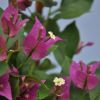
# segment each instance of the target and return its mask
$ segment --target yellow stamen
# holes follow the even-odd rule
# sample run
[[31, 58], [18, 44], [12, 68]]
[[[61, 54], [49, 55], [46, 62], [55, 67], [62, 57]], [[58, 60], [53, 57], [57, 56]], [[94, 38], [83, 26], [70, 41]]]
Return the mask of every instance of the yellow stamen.
[[53, 81], [56, 87], [57, 86], [61, 86], [65, 84], [65, 80], [62, 78], [55, 77]]
[[56, 36], [52, 33], [54, 32], [49, 31], [48, 34], [49, 34], [51, 38], [55, 40]]

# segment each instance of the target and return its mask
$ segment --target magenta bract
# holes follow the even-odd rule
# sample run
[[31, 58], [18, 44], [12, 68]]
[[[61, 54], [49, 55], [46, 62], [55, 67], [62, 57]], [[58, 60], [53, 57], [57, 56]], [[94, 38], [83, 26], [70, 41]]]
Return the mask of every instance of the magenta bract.
[[6, 41], [4, 37], [0, 35], [0, 61], [3, 61], [7, 59], [7, 54]]
[[9, 100], [12, 100], [12, 96], [11, 89], [9, 82], [9, 76], [10, 75], [6, 74], [2, 76], [0, 76], [0, 96], [4, 96], [5, 97]]
[[18, 0], [18, 7], [20, 10], [24, 10], [28, 7], [31, 6], [32, 2], [31, 0]]
[[88, 47], [93, 45], [94, 43], [93, 42], [89, 42], [85, 43], [84, 42], [80, 42], [77, 49], [76, 54], [79, 54], [84, 47]]
[[10, 4], [4, 12], [1, 19], [1, 25], [4, 33], [8, 35], [10, 36], [8, 37], [14, 37], [20, 30], [25, 24], [28, 20], [29, 19], [22, 20], [21, 22], [20, 17], [18, 13], [18, 10], [11, 5]]
[[80, 63], [72, 62], [70, 69], [70, 76], [72, 80], [76, 87], [83, 89], [90, 90], [94, 88], [98, 85], [99, 81], [95, 73], [96, 70], [100, 64], [99, 62], [92, 64], [87, 66], [85, 63], [81, 62]]
[[27, 56], [31, 56], [33, 60], [39, 60], [47, 55], [47, 52], [49, 48], [57, 42], [62, 40], [62, 39], [56, 36], [55, 39], [51, 38], [50, 36], [46, 36], [46, 29], [44, 27], [37, 18], [36, 16], [35, 21], [35, 23], [32, 29], [29, 34], [28, 34], [24, 40], [23, 44], [24, 48], [24, 52]]
[[20, 85], [20, 94], [17, 98], [16, 100], [36, 100], [38, 90], [40, 86], [40, 84], [35, 82], [32, 80], [27, 80], [25, 76], [23, 76], [22, 79], [22, 81]]

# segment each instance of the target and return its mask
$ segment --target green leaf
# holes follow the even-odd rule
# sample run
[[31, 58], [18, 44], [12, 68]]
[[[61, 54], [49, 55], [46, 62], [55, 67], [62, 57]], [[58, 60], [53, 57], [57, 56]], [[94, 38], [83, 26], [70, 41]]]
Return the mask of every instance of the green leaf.
[[19, 52], [21, 53], [17, 53], [19, 54], [17, 55], [15, 60], [16, 64], [16, 65], [19, 69], [20, 74], [24, 75], [24, 74], [32, 76], [30, 75], [33, 75], [34, 68], [35, 66], [35, 62], [30, 58], [27, 59], [27, 57], [23, 52]]
[[77, 88], [73, 86], [71, 86], [71, 92], [70, 90], [71, 95], [70, 96], [70, 100], [91, 100], [89, 96], [89, 93], [88, 92]]
[[54, 95], [51, 95], [47, 97], [42, 100], [52, 100], [54, 97]]
[[49, 77], [47, 78], [45, 83], [48, 88], [51, 89], [52, 89], [52, 88], [54, 85], [53, 81], [55, 77], [61, 77], [61, 75], [59, 74], [52, 74], [47, 76]]
[[23, 41], [25, 37], [24, 33], [25, 31], [23, 27], [18, 34], [17, 38], [18, 40], [18, 49], [22, 50], [23, 45]]
[[0, 7], [0, 18], [1, 18], [3, 11], [2, 7], [1, 9]]
[[28, 68], [29, 66], [28, 71], [28, 75], [33, 76], [33, 73], [36, 66], [35, 62], [32, 60], [31, 60], [29, 65], [28, 63]]
[[64, 75], [69, 75], [69, 70], [71, 62], [71, 59], [70, 59], [66, 56], [61, 66], [62, 66], [62, 71], [60, 72]]
[[27, 63], [25, 61], [26, 57], [24, 53], [22, 52], [18, 53], [16, 56], [16, 60], [15, 58], [16, 62], [16, 66], [19, 67], [20, 67], [20, 64]]
[[15, 37], [11, 38], [8, 39], [7, 46], [8, 49], [22, 49], [22, 45], [24, 37], [25, 37], [24, 34], [24, 29], [21, 29], [20, 31]]
[[66, 56], [70, 58], [71, 60], [76, 52], [80, 39], [79, 32], [75, 24], [75, 22], [74, 22], [72, 23], [68, 26], [67, 25], [67, 29], [66, 27], [65, 30], [60, 34], [59, 35], [64, 41], [63, 42], [59, 42], [58, 45], [59, 46], [54, 52], [56, 58], [60, 65], [61, 63], [61, 66]]
[[15, 100], [17, 96], [18, 96], [20, 92], [19, 83], [19, 78], [17, 77], [11, 76], [10, 79], [10, 81], [12, 89], [13, 100]]
[[50, 31], [52, 31], [55, 35], [59, 35], [59, 28], [56, 22], [56, 19], [48, 19], [45, 23], [45, 25], [47, 32]]
[[48, 53], [54, 52], [58, 47], [58, 45], [53, 45], [50, 49], [49, 47]]
[[[29, 21], [27, 22], [24, 28], [25, 32], [30, 32], [30, 30], [31, 30], [33, 26], [35, 21], [35, 19], [36, 15], [41, 22], [42, 24], [44, 20], [42, 16], [38, 13], [33, 13], [30, 17]], [[23, 13], [22, 16], [23, 20], [25, 17]]]
[[47, 88], [46, 87], [44, 84], [41, 84], [41, 85], [38, 92], [38, 99], [41, 100], [42, 100], [48, 96], [50, 92], [51, 91]]
[[7, 72], [9, 68], [8, 69], [8, 64], [5, 62], [0, 62], [0, 76], [1, 76]]
[[[0, 8], [0, 20], [2, 15], [3, 12], [2, 8]], [[2, 34], [2, 28], [0, 26], [0, 34]]]
[[99, 75], [100, 75], [100, 66], [99, 66], [96, 71], [95, 73]]
[[43, 71], [51, 69], [55, 67], [47, 57], [40, 65], [39, 68], [39, 70], [45, 70]]
[[100, 83], [97, 87], [89, 92], [91, 100], [100, 100]]
[[47, 79], [48, 76], [45, 71], [35, 70], [33, 74], [36, 78], [40, 80], [44, 80]]
[[87, 12], [89, 12], [90, 9], [93, 2], [93, 0], [62, 0], [61, 7], [59, 10], [61, 12], [57, 14], [56, 17], [59, 18], [66, 18], [64, 19], [68, 18], [66, 19], [70, 18], [73, 18], [78, 17]]

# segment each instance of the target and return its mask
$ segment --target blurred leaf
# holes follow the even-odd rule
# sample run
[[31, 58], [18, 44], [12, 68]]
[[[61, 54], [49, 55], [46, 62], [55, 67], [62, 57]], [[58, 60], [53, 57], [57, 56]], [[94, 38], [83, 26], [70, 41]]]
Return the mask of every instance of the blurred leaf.
[[[2, 8], [0, 8], [0, 20], [2, 15], [3, 12]], [[0, 26], [0, 34], [2, 34], [2, 28]]]
[[64, 75], [69, 75], [69, 70], [71, 62], [71, 59], [70, 59], [66, 56], [61, 66], [62, 66], [62, 72], [60, 72]]
[[40, 65], [39, 68], [39, 70], [47, 70], [51, 69], [55, 67], [47, 57]]
[[25, 61], [26, 57], [24, 53], [22, 52], [21, 52], [17, 54], [16, 57], [16, 66], [20, 67], [19, 66], [20, 64], [25, 63], [27, 63]]
[[57, 2], [53, 0], [36, 0], [38, 1], [42, 3], [44, 3], [42, 4], [46, 7], [50, 7], [58, 5], [57, 4]]
[[25, 31], [23, 27], [18, 34], [17, 39], [18, 37], [18, 49], [20, 50], [24, 49], [22, 48], [23, 46], [23, 41], [25, 37], [24, 33]]
[[[14, 52], [11, 55], [8, 61], [9, 66], [12, 66], [12, 65], [16, 67], [19, 68], [20, 66], [22, 66], [22, 68], [20, 68], [20, 70], [19, 70], [20, 74], [25, 74], [26, 70], [28, 74], [28, 68], [29, 68], [30, 64], [27, 64], [27, 62], [25, 61], [26, 60], [26, 57], [23, 52]], [[9, 52], [10, 53], [10, 52]], [[9, 54], [8, 54], [9, 55]], [[30, 63], [30, 62], [29, 62]], [[22, 65], [23, 65], [23, 66]], [[23, 68], [24, 67], [24, 68]]]
[[22, 52], [20, 53], [16, 56], [16, 64], [19, 69], [21, 75], [25, 75], [23, 74], [27, 75], [32, 76], [34, 71], [35, 64], [33, 60], [30, 58], [27, 59], [27, 55], [26, 57], [25, 54]]
[[44, 84], [41, 84], [41, 85], [38, 92], [38, 98], [36, 99], [42, 100], [48, 96], [50, 92], [51, 91], [47, 88], [46, 88]]
[[45, 83], [48, 88], [51, 89], [52, 89], [54, 85], [53, 81], [55, 77], [60, 77], [60, 74], [52, 74], [48, 75], [48, 78], [47, 78]]
[[22, 42], [25, 36], [24, 35], [24, 30], [22, 28], [20, 31], [15, 37], [11, 38], [8, 39], [7, 46], [8, 49], [13, 49], [11, 50], [16, 49], [21, 49], [22, 47]]
[[44, 80], [47, 79], [48, 76], [45, 71], [35, 70], [33, 74], [36, 78], [40, 80]]
[[0, 7], [0, 18], [1, 18], [3, 11], [2, 7], [1, 9]]
[[31, 59], [28, 70], [28, 75], [33, 76], [34, 69], [36, 66], [35, 62], [32, 60]]
[[99, 66], [96, 71], [95, 73], [99, 75], [100, 75], [100, 66]]
[[57, 14], [56, 17], [59, 18], [66, 18], [64, 19], [69, 18], [73, 18], [78, 17], [87, 12], [89, 12], [90, 9], [93, 2], [93, 0], [62, 0], [61, 7], [59, 10], [61, 12]]
[[1, 76], [7, 72], [9, 68], [8, 69], [8, 64], [5, 62], [0, 62], [0, 76]]
[[13, 98], [13, 100], [15, 100], [15, 99], [19, 94], [20, 90], [19, 89], [19, 78], [17, 77], [11, 76], [10, 79], [11, 86]]
[[89, 93], [88, 92], [77, 88], [73, 86], [71, 86], [71, 90], [70, 93], [71, 91], [70, 100], [91, 100], [89, 96]]
[[17, 63], [16, 60], [18, 53], [19, 52], [11, 52], [11, 50], [8, 54], [8, 62], [9, 66], [13, 66], [12, 65], [17, 67]]
[[50, 31], [52, 31], [55, 35], [59, 35], [59, 28], [56, 22], [56, 19], [48, 19], [45, 23], [45, 25], [47, 32]]
[[62, 64], [65, 58], [65, 56], [69, 57], [71, 60], [76, 52], [77, 48], [77, 47], [79, 43], [80, 39], [79, 32], [75, 24], [75, 22], [74, 22], [72, 23], [68, 26], [67, 25], [67, 29], [66, 27], [65, 30], [60, 34], [59, 35], [64, 41], [63, 42], [59, 42], [58, 45], [59, 46], [54, 52], [56, 58], [59, 63], [59, 64], [63, 65]]
[[[29, 21], [27, 22], [24, 28], [25, 32], [30, 32], [30, 30], [31, 30], [33, 26], [35, 21], [35, 19], [36, 15], [41, 22], [42, 24], [44, 20], [42, 16], [38, 13], [33, 13], [30, 17]], [[22, 19], [26, 18], [23, 13], [22, 15]]]
[[16, 40], [17, 42], [17, 37], [13, 37], [15, 38], [9, 38], [8, 42], [7, 43], [7, 47], [8, 49], [12, 48], [15, 44]]
[[97, 87], [89, 92], [91, 100], [100, 100], [100, 83]]
[[48, 53], [54, 52], [58, 47], [58, 45], [53, 45], [50, 49], [49, 47]]
[[[41, 90], [38, 91], [41, 92], [41, 96], [42, 96], [41, 99], [38, 98], [37, 100], [52, 100], [52, 96], [51, 92], [53, 88], [54, 84], [53, 81], [55, 77], [60, 77], [60, 74], [50, 74], [52, 75], [48, 75], [47, 80], [46, 78], [45, 86], [42, 87], [42, 89], [44, 88], [44, 90]], [[46, 97], [44, 98], [42, 99], [42, 97]], [[46, 89], [47, 93], [45, 91]], [[43, 94], [42, 91], [44, 92]]]
[[51, 95], [47, 97], [41, 100], [52, 100], [53, 99], [53, 95]]

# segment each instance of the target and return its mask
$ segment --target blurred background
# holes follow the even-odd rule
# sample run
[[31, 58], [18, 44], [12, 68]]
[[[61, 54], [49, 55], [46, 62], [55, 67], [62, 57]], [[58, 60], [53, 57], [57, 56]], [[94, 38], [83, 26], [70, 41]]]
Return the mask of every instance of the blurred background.
[[[74, 60], [78, 61], [82, 60], [87, 63], [88, 63], [92, 61], [100, 61], [100, 0], [94, 0], [94, 2], [92, 6], [92, 8], [90, 12], [85, 14], [82, 16], [76, 19], [75, 18], [78, 28], [80, 32], [81, 37], [81, 41], [87, 42], [89, 41], [94, 42], [94, 45], [90, 47], [84, 48], [81, 53], [75, 56], [74, 55]], [[74, 20], [74, 19], [68, 20], [64, 20], [62, 19], [58, 21], [58, 23], [61, 28], [61, 30], [63, 30], [67, 24], [68, 24]], [[4, 9], [6, 8], [8, 4], [8, 0], [0, 0], [0, 7]], [[55, 70], [59, 72], [60, 68], [53, 55], [52, 53], [49, 57], [52, 59], [53, 63], [55, 63], [57, 65], [57, 69], [58, 70]], [[30, 9], [33, 13], [34, 9], [34, 1], [32, 5], [30, 8]], [[45, 17], [46, 15], [46, 14], [48, 10], [49, 9], [45, 9], [44, 13], [43, 14]], [[58, 2], [58, 6], [56, 7], [59, 7], [60, 1], [62, 0], [55, 0]], [[53, 7], [52, 10], [56, 9], [57, 8]], [[27, 12], [26, 10], [27, 14], [29, 14], [28, 11]], [[52, 72], [51, 70], [50, 72]]]

